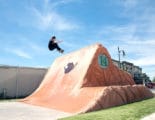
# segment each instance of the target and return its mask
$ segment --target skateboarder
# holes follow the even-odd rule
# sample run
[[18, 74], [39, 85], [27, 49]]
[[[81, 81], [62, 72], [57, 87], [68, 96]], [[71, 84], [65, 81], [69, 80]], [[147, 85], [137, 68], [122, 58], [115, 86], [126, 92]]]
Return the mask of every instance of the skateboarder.
[[63, 53], [65, 51], [59, 47], [58, 44], [59, 43], [63, 41], [57, 41], [55, 36], [52, 36], [52, 37], [49, 42], [48, 47], [50, 51], [51, 49], [51, 51], [55, 49], [56, 49], [61, 53]]

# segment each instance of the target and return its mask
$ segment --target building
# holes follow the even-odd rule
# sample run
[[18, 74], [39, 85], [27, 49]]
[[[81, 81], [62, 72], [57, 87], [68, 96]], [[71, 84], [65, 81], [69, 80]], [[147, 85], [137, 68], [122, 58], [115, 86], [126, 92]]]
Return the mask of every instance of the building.
[[121, 69], [125, 71], [126, 71], [131, 74], [136, 84], [142, 84], [150, 82], [150, 78], [146, 75], [148, 74], [142, 72], [142, 68], [138, 66], [137, 66], [132, 63], [126, 61], [122, 61], [120, 64], [119, 61], [112, 59], [114, 65], [115, 65]]

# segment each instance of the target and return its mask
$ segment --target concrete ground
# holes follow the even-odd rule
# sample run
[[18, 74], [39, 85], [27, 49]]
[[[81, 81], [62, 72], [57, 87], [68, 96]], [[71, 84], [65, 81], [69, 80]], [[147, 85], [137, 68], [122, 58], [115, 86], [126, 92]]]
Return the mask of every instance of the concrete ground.
[[[142, 120], [155, 120], [155, 113], [152, 114], [147, 116], [141, 119]], [[155, 94], [155, 87], [154, 89], [150, 89], [152, 92], [153, 93]]]
[[155, 88], [151, 89], [150, 89], [152, 93], [154, 93], [155, 95]]
[[[13, 102], [7, 101], [9, 102], [0, 102], [0, 120], [58, 120], [56, 119], [61, 118], [73, 115], [73, 114], [63, 112], [55, 110], [42, 107], [36, 106], [31, 105], [19, 102]], [[155, 120], [155, 113], [152, 114], [147, 116], [140, 120]], [[155, 89], [151, 89], [152, 92], [155, 93]]]
[[152, 114], [141, 119], [142, 120], [155, 120], [155, 113]]
[[37, 106], [34, 106], [27, 104], [19, 102], [0, 102], [0, 120], [58, 120], [56, 119], [66, 117], [71, 115], [71, 114], [58, 111], [51, 109], [41, 107]]

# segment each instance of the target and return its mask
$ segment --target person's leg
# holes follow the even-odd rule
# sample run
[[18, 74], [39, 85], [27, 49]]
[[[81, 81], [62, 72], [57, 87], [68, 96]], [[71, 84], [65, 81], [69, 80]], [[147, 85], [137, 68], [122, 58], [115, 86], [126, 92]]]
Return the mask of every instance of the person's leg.
[[62, 49], [57, 45], [59, 44], [55, 43], [52, 45], [59, 51]]
[[49, 46], [49, 50], [51, 50], [51, 51], [55, 49], [55, 47], [53, 46]]
[[63, 50], [59, 47], [57, 43], [55, 43], [53, 44], [56, 49], [60, 52], [63, 53], [65, 51]]

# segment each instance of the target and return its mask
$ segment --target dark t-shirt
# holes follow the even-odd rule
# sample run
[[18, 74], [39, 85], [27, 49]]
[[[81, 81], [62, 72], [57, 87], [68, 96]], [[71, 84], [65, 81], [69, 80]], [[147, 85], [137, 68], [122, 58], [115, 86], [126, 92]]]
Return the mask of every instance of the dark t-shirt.
[[54, 46], [54, 42], [51, 40], [50, 39], [48, 46], [49, 50], [53, 50], [55, 47]]

